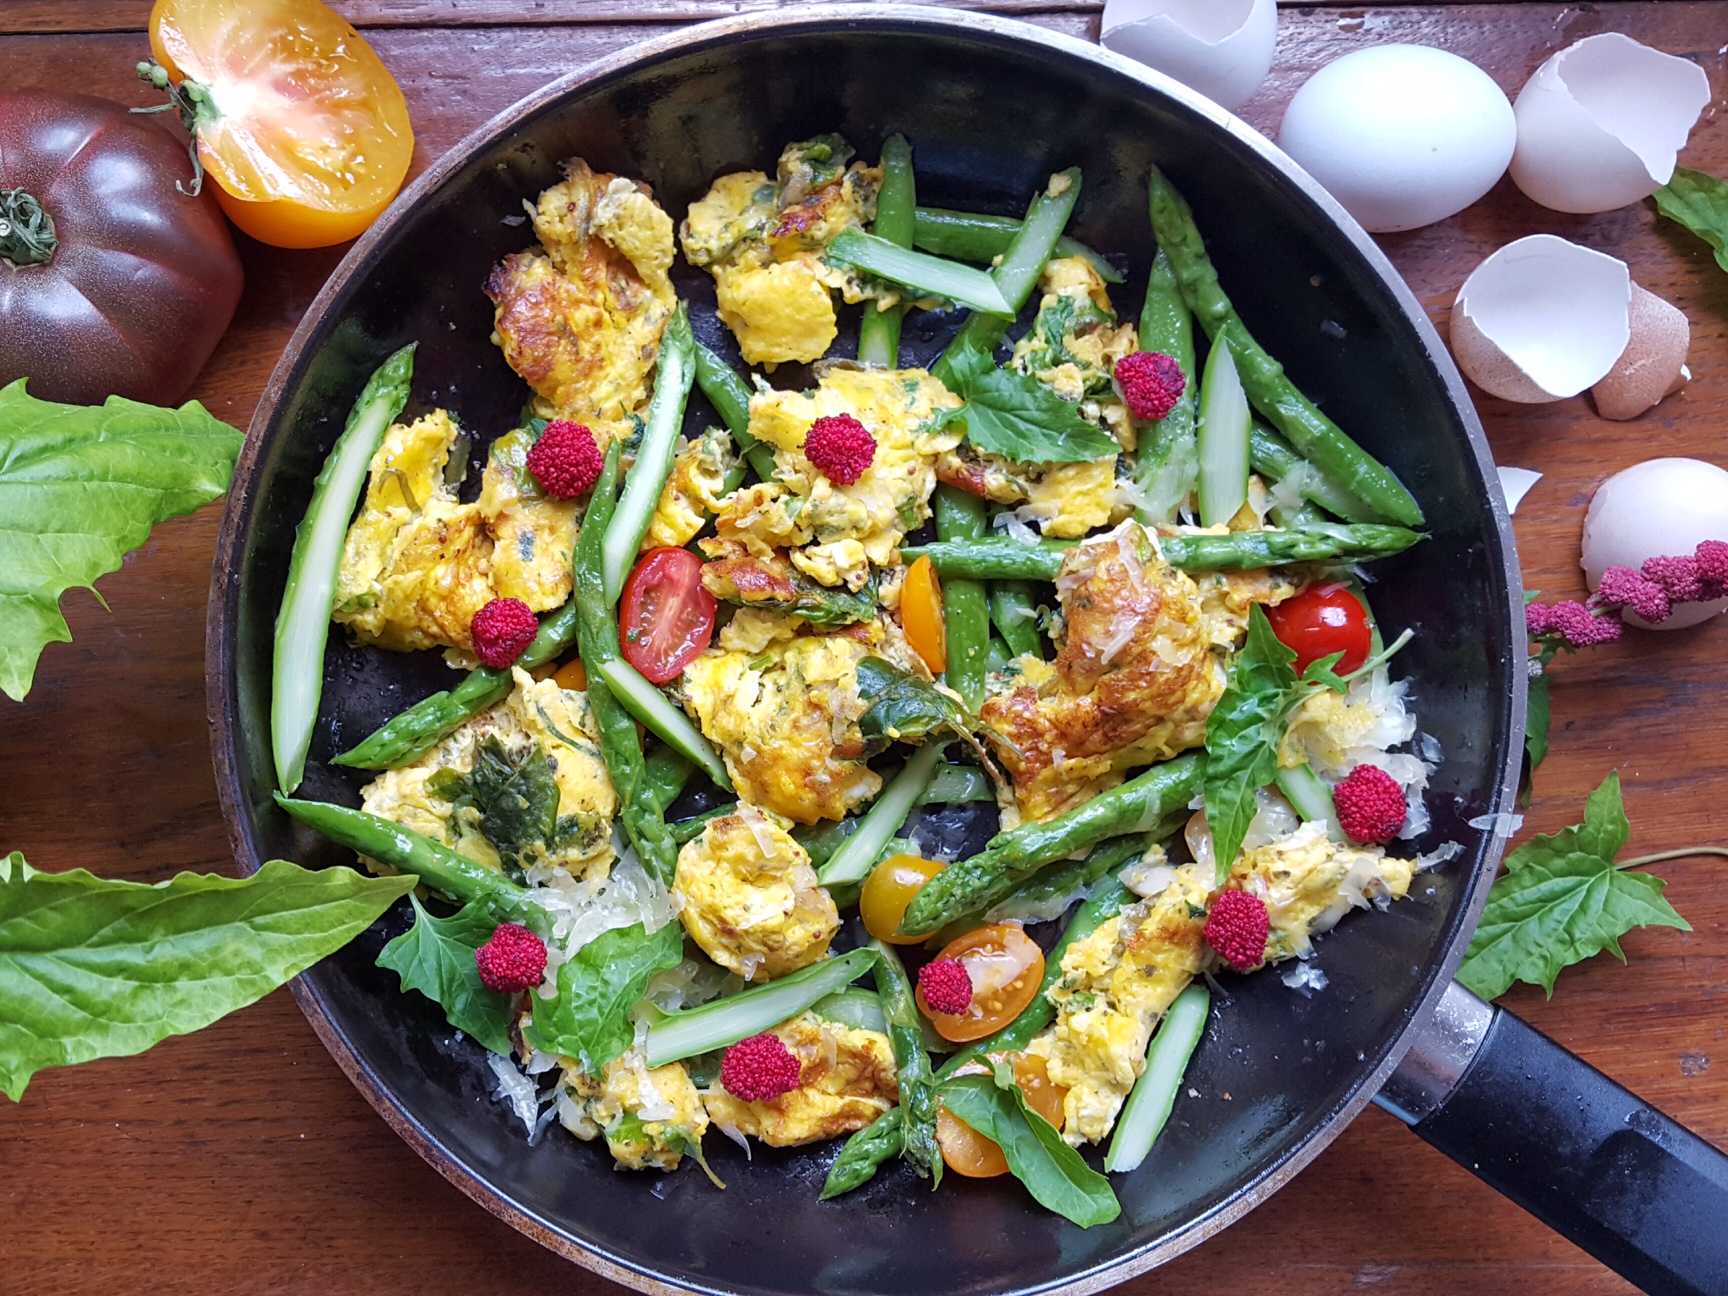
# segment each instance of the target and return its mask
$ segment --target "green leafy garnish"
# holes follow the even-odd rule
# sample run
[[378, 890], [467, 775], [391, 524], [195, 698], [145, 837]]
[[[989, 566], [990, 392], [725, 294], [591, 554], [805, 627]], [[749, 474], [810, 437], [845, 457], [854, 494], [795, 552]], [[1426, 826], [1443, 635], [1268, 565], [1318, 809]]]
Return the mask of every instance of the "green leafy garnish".
[[1259, 604], [1252, 606], [1246, 642], [1231, 664], [1228, 685], [1208, 719], [1206, 739], [1207, 758], [1204, 787], [1207, 822], [1213, 838], [1219, 886], [1227, 877], [1257, 809], [1257, 792], [1272, 782], [1278, 770], [1278, 755], [1293, 691], [1304, 688], [1292, 666], [1297, 654], [1278, 640]]
[[48, 642], [70, 642], [70, 631], [58, 605], [62, 593], [74, 587], [94, 589], [95, 579], [118, 569], [126, 553], [144, 543], [154, 525], [202, 506], [226, 492], [244, 436], [191, 401], [175, 411], [111, 396], [103, 406], [76, 406], [37, 400], [26, 394], [24, 378], [0, 388], [0, 691], [20, 702], [29, 692], [37, 659]]
[[429, 793], [475, 814], [479, 832], [495, 847], [507, 868], [519, 870], [522, 855], [527, 848], [552, 842], [558, 837], [558, 810], [560, 795], [550, 758], [538, 744], [531, 744], [512, 755], [494, 735], [482, 741], [473, 767], [466, 775], [445, 769], [426, 781]]
[[1010, 1072], [1005, 1083], [1002, 1076], [969, 1075], [950, 1079], [941, 1086], [941, 1099], [955, 1117], [1000, 1145], [1009, 1168], [1040, 1204], [1084, 1228], [1110, 1222], [1120, 1216], [1121, 1208], [1105, 1176], [1092, 1169], [1043, 1117], [1029, 1109]]
[[576, 1058], [590, 1075], [598, 1076], [606, 1064], [630, 1049], [635, 1034], [631, 1015], [653, 973], [677, 966], [683, 959], [682, 930], [674, 921], [650, 935], [642, 924], [610, 930], [587, 944], [557, 970], [557, 994], [551, 1001], [532, 994], [532, 1020], [523, 1033], [528, 1043], [541, 1051]]
[[1119, 452], [1117, 441], [1081, 417], [1078, 406], [1063, 399], [1033, 377], [998, 367], [986, 349], [975, 344], [952, 346], [946, 354], [949, 372], [946, 385], [966, 402], [959, 415], [966, 423], [968, 440], [982, 452], [998, 454], [1020, 463], [1091, 462]]
[[921, 680], [884, 659], [872, 656], [862, 660], [857, 669], [858, 692], [868, 708], [858, 722], [865, 739], [884, 738], [916, 743], [935, 731], [948, 730], [963, 736], [969, 734], [973, 721], [957, 698]]
[[97, 878], [83, 869], [48, 874], [35, 871], [15, 852], [0, 859], [0, 1088], [16, 1102], [35, 1071], [104, 1057], [136, 1055], [168, 1036], [195, 1031], [267, 994], [355, 937], [416, 884], [413, 877], [368, 877], [342, 867], [313, 871], [276, 859], [247, 879], [185, 873], [155, 885]]
[[1683, 225], [1713, 248], [1718, 265], [1728, 272], [1728, 183], [1704, 173], [1677, 167], [1669, 183], [1655, 192], [1654, 199], [1661, 214]]
[[1630, 836], [1617, 773], [1611, 773], [1588, 800], [1584, 822], [1552, 836], [1539, 835], [1506, 857], [1507, 872], [1495, 881], [1481, 921], [1456, 978], [1481, 997], [1493, 1000], [1518, 980], [1541, 986], [1551, 995], [1556, 977], [1564, 968], [1608, 949], [1624, 963], [1618, 939], [1637, 926], [1665, 926], [1690, 931], [1690, 926], [1663, 896], [1665, 882], [1651, 875], [1625, 871], [1636, 865], [1693, 852], [1677, 852], [1616, 864], [1615, 858]]
[[450, 1025], [467, 1034], [493, 1053], [511, 1056], [512, 995], [488, 990], [480, 980], [475, 951], [489, 940], [499, 924], [483, 905], [470, 904], [449, 918], [440, 919], [426, 912], [415, 895], [410, 894], [416, 920], [411, 928], [385, 945], [376, 963], [399, 974], [401, 991], [417, 990], [443, 1007]]

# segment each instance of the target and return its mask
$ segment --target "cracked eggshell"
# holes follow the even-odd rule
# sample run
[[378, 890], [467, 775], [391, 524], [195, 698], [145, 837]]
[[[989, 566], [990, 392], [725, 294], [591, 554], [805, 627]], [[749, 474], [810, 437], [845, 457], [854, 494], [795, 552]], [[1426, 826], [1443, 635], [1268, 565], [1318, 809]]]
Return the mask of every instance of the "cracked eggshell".
[[[1638, 570], [1648, 557], [1689, 555], [1706, 539], [1728, 539], [1728, 471], [1707, 461], [1684, 458], [1657, 458], [1640, 463], [1609, 478], [1593, 496], [1584, 521], [1581, 562], [1590, 590], [1597, 589], [1604, 569], [1618, 565]], [[1627, 612], [1622, 619], [1639, 627], [1666, 630], [1694, 626], [1728, 608], [1728, 599], [1707, 603], [1680, 605], [1668, 620], [1654, 626]]]
[[1277, 16], [1275, 0], [1105, 0], [1100, 41], [1107, 48], [1156, 69], [1233, 111], [1252, 96], [1271, 70], [1276, 42]]
[[1572, 214], [1604, 212], [1642, 200], [1671, 179], [1678, 152], [1712, 95], [1705, 71], [1689, 60], [1662, 53], [1616, 32], [1584, 38], [1541, 64], [1514, 103], [1518, 144], [1509, 168], [1514, 182], [1534, 202]]
[[1622, 261], [1551, 235], [1538, 234], [1510, 243], [1484, 260], [1461, 286], [1452, 310], [1450, 328], [1453, 353], [1463, 372], [1490, 394], [1521, 403], [1543, 403], [1577, 395], [1605, 377], [1628, 347], [1631, 285], [1628, 269]]
[[1497, 84], [1477, 66], [1449, 52], [1421, 45], [1393, 44], [1355, 51], [1327, 65], [1301, 86], [1284, 114], [1278, 143], [1313, 176], [1368, 230], [1379, 233], [1417, 229], [1455, 214], [1485, 195], [1504, 173], [1515, 149], [1516, 127], [1511, 105]]
[[1497, 466], [1497, 474], [1509, 516], [1515, 514], [1524, 497], [1542, 477], [1542, 473], [1523, 468], [1510, 466]]
[[1591, 389], [1599, 413], [1609, 420], [1627, 420], [1637, 417], [1683, 387], [1690, 376], [1685, 364], [1690, 344], [1690, 325], [1682, 310], [1633, 283], [1630, 307], [1630, 340], [1622, 355], [1607, 375]]

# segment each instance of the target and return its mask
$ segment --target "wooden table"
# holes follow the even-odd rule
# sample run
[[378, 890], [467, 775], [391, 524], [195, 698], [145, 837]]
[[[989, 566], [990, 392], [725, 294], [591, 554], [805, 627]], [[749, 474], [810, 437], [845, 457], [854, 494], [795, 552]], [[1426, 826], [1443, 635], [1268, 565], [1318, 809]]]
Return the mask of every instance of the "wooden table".
[[[19, 1107], [0, 1101], [0, 1292], [449, 1292], [620, 1291], [534, 1245], [467, 1201], [389, 1132], [328, 1058], [285, 992], [192, 1037], [168, 1041], [147, 1055], [40, 1074]], [[203, 714], [203, 614], [219, 505], [162, 529], [103, 586], [111, 613], [83, 594], [66, 599], [75, 643], [49, 647], [26, 705], [0, 704], [0, 848], [22, 850], [35, 865], [156, 881], [180, 869], [233, 870], [214, 794]], [[1621, 1281], [1371, 1108], [1310, 1169], [1241, 1225], [1131, 1287], [1150, 1296], [1222, 1292], [1547, 1293], [1566, 1296], [1627, 1290]], [[1640, 205], [1591, 218], [1539, 210], [1506, 182], [1460, 218], [1382, 242], [1442, 327], [1461, 278], [1496, 246], [1531, 232], [1553, 231], [1627, 259], [1638, 282], [1684, 308], [1694, 327], [1692, 387], [1634, 424], [1603, 422], [1583, 398], [1537, 408], [1478, 400], [1498, 461], [1546, 472], [1516, 518], [1528, 585], [1552, 596], [1580, 596], [1579, 529], [1591, 492], [1608, 474], [1658, 453], [1728, 460], [1728, 281], [1701, 244]], [[1614, 767], [1622, 772], [1637, 853], [1719, 840], [1718, 811], [1728, 793], [1728, 746], [1720, 741], [1725, 626], [1639, 635], [1558, 664], [1553, 742], [1527, 826], [1549, 832], [1579, 817], [1584, 796]], [[1709, 858], [1666, 864], [1670, 896], [1695, 930], [1636, 932], [1624, 942], [1629, 968], [1605, 956], [1562, 975], [1554, 1000], [1520, 987], [1507, 1006], [1722, 1147], [1728, 1140], [1728, 872]], [[337, 0], [401, 80], [417, 127], [416, 171], [509, 102], [592, 58], [686, 20], [774, 6], [776, 0]], [[1659, 3], [1426, 5], [1361, 9], [1318, 4], [1284, 9], [1277, 68], [1243, 115], [1272, 134], [1293, 91], [1315, 68], [1352, 49], [1395, 40], [1441, 45], [1479, 62], [1511, 94], [1550, 52], [1594, 32], [1617, 30], [1703, 64], [1719, 95], [1682, 158], [1688, 166], [1728, 173], [1728, 131], [1721, 122], [1728, 4], [1667, 0]], [[143, 55], [148, 0], [7, 0], [0, 4], [0, 86], [86, 89], [130, 104], [146, 102], [131, 67]], [[242, 428], [288, 336], [341, 251], [278, 252], [238, 238], [249, 282], [235, 323], [192, 394]], [[985, 6], [1086, 38], [1097, 35], [1097, 0], [997, 0]]]

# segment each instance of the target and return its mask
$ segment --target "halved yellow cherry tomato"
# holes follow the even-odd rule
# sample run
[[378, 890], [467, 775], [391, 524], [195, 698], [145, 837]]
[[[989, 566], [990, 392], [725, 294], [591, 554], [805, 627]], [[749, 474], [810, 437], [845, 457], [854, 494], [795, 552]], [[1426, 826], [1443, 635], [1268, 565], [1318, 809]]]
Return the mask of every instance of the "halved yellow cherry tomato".
[[[999, 1145], [949, 1113], [945, 1106], [938, 1106], [937, 1141], [946, 1166], [965, 1177], [994, 1177], [1007, 1172], [1008, 1165]], [[1010, 1061], [1016, 1084], [1022, 1091], [1028, 1106], [1058, 1130], [1063, 1127], [1066, 1089], [1050, 1082], [1044, 1058], [1020, 1052], [990, 1055], [991, 1062]], [[986, 1068], [974, 1062], [960, 1068], [955, 1074], [982, 1073]]]
[[923, 885], [943, 869], [942, 863], [902, 853], [883, 861], [874, 868], [862, 887], [859, 901], [860, 913], [867, 931], [874, 937], [890, 944], [909, 945], [922, 943], [924, 936], [907, 937], [897, 934], [900, 923], [913, 897]]
[[1028, 1107], [1035, 1111], [1059, 1131], [1063, 1128], [1065, 1117], [1065, 1100], [1068, 1092], [1067, 1088], [1055, 1084], [1049, 1077], [1045, 1059], [1041, 1056], [1019, 1052], [991, 1056], [993, 1060], [1011, 1060], [1016, 1083], [1025, 1097]]
[[196, 122], [198, 156], [216, 185], [219, 204], [238, 227], [259, 240], [280, 247], [319, 247], [352, 239], [372, 223], [401, 187], [411, 161], [413, 137], [405, 99], [391, 74], [354, 28], [319, 0], [156, 0], [148, 29], [152, 51], [173, 82], [193, 82], [205, 91]]
[[946, 636], [941, 587], [933, 564], [928, 556], [921, 556], [913, 562], [903, 583], [900, 605], [901, 621], [908, 640], [932, 673], [940, 674], [946, 670]]
[[556, 684], [562, 689], [574, 691], [585, 691], [587, 682], [584, 663], [579, 656], [559, 667], [552, 677]]
[[918, 1005], [944, 1039], [963, 1043], [991, 1034], [1017, 1017], [1036, 994], [1044, 973], [1045, 959], [1039, 946], [1016, 925], [998, 923], [963, 934], [945, 947], [936, 957], [959, 959], [974, 986], [972, 1002], [965, 1012], [953, 1015], [932, 1011], [920, 991], [916, 994]]

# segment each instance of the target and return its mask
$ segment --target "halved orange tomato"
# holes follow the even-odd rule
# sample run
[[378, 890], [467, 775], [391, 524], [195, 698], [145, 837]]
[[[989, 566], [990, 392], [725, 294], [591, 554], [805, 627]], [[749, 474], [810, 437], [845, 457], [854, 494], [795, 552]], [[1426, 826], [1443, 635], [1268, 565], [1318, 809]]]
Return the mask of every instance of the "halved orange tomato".
[[941, 586], [932, 562], [927, 555], [915, 559], [903, 583], [900, 602], [901, 621], [908, 640], [932, 673], [941, 674], [946, 670], [946, 633]]
[[236, 226], [263, 242], [292, 249], [323, 246], [352, 239], [372, 223], [401, 187], [412, 157], [413, 136], [405, 100], [394, 78], [356, 30], [320, 0], [155, 0], [148, 33], [155, 58], [190, 106], [198, 158], [217, 186], [218, 201]]
[[918, 1005], [942, 1037], [953, 1042], [968, 1042], [993, 1033], [1017, 1017], [1037, 992], [1046, 968], [1042, 950], [1021, 928], [1007, 923], [985, 926], [964, 934], [946, 945], [936, 957], [957, 959], [965, 968], [973, 986], [973, 1000], [965, 1012], [954, 1015], [932, 1011], [919, 990], [916, 995]]

